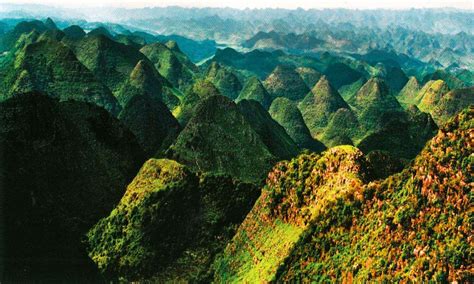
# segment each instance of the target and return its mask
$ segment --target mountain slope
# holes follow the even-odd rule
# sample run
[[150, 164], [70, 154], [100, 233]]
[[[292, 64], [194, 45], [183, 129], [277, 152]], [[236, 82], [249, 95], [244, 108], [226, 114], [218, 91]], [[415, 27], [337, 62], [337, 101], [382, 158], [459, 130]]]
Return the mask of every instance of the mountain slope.
[[154, 65], [158, 72], [170, 82], [175, 87], [183, 90], [191, 84], [198, 71], [196, 66], [181, 52], [175, 43], [168, 43], [172, 48], [160, 43], [155, 43], [146, 45], [140, 49], [140, 52], [144, 54]]
[[149, 157], [154, 155], [158, 152], [164, 152], [174, 141], [180, 132], [181, 127], [176, 119], [162, 102], [147, 95], [135, 94], [128, 102], [120, 113], [118, 117], [134, 134], [141, 146]]
[[88, 233], [89, 254], [109, 280], [126, 279], [130, 281], [137, 280], [149, 280], [153, 282], [182, 281], [208, 281], [208, 271], [213, 257], [223, 249], [225, 244], [231, 237], [237, 225], [245, 216], [258, 196], [259, 191], [255, 186], [237, 181], [225, 176], [203, 175], [195, 175], [184, 166], [172, 160], [160, 160], [152, 159], [146, 162], [127, 190], [121, 201], [108, 217], [101, 220]]
[[359, 282], [396, 282], [406, 280], [416, 281], [469, 282], [472, 276], [472, 257], [470, 253], [472, 224], [470, 200], [472, 177], [472, 142], [471, 135], [474, 118], [473, 108], [464, 111], [449, 123], [435, 136], [407, 169], [386, 179], [368, 183], [370, 179], [370, 167], [359, 150], [348, 146], [332, 148], [321, 155], [303, 155], [291, 161], [278, 164], [269, 175], [261, 196], [222, 255], [215, 262], [215, 281], [234, 281], [247, 282], [260, 281], [291, 282], [295, 281], [336, 282], [350, 281]]
[[226, 248], [223, 255], [215, 261], [215, 282], [241, 282], [274, 281], [286, 259], [299, 244], [304, 235], [309, 231], [311, 223], [337, 202], [337, 196], [349, 196], [362, 186], [365, 176], [364, 172], [366, 167], [362, 152], [350, 146], [334, 147], [320, 155], [313, 154], [309, 155], [304, 154], [293, 160], [277, 164], [269, 175], [265, 186], [259, 199], [240, 227], [232, 241]]
[[289, 135], [295, 142], [299, 147], [303, 149], [307, 149], [318, 153], [322, 151], [326, 148], [322, 143], [315, 139], [313, 139], [309, 130], [305, 123], [301, 114], [295, 103], [286, 98], [281, 97], [274, 100], [269, 110], [270, 115], [286, 130]]
[[128, 79], [130, 74], [140, 60], [148, 60], [145, 56], [133, 47], [117, 42], [113, 40], [109, 37], [100, 33], [93, 35], [91, 31], [85, 38], [75, 43], [72, 47], [78, 59], [102, 82], [113, 92], [117, 92], [123, 83]]
[[30, 282], [34, 281], [55, 282], [96, 282], [101, 280], [87, 256], [80, 240], [89, 228], [113, 208], [122, 196], [124, 187], [133, 177], [144, 160], [144, 156], [133, 135], [117, 120], [104, 110], [96, 106], [82, 102], [72, 101], [61, 102], [44, 95], [29, 93], [5, 101], [0, 104], [0, 145], [2, 149], [0, 167], [1, 199], [0, 216], [5, 223], [2, 227], [2, 252], [3, 270], [2, 281], [11, 282]]
[[414, 103], [416, 99], [415, 99], [417, 95], [421, 88], [419, 83], [417, 79], [414, 77], [410, 77], [409, 81], [407, 82], [403, 88], [399, 93], [397, 97], [400, 103], [406, 106]]
[[383, 127], [385, 117], [387, 117], [387, 113], [404, 111], [394, 96], [390, 94], [388, 87], [382, 79], [376, 78], [372, 78], [363, 85], [356, 95], [349, 100], [349, 104], [353, 107], [357, 116], [359, 122], [364, 131], [369, 133], [375, 131]]
[[285, 97], [289, 99], [294, 101], [298, 101], [304, 98], [304, 97], [309, 91], [308, 87], [303, 80], [295, 70], [290, 66], [278, 65], [274, 70], [266, 79], [264, 82], [264, 86], [268, 91], [273, 99], [280, 97]]
[[349, 105], [345, 102], [338, 92], [332, 86], [329, 82], [326, 76], [323, 76], [313, 88], [305, 97], [298, 106], [302, 114], [305, 121], [313, 136], [317, 136], [328, 123], [331, 117], [337, 110], [341, 108], [350, 109]]
[[217, 88], [221, 94], [233, 100], [234, 100], [238, 97], [241, 90], [242, 90], [242, 86], [239, 80], [235, 74], [227, 67], [222, 66], [216, 62], [212, 62], [207, 71], [206, 79], [213, 83]]
[[93, 74], [83, 65], [79, 62], [73, 52], [67, 47], [61, 43], [51, 39], [43, 39], [25, 46], [16, 57], [14, 68], [11, 72], [11, 80], [9, 84], [11, 87], [10, 96], [14, 96], [15, 94], [30, 91], [40, 91], [62, 100], [76, 100], [89, 102], [103, 107], [113, 114], [117, 114], [120, 110], [120, 106], [107, 87], [97, 81]]
[[261, 140], [267, 147], [271, 154], [280, 159], [289, 159], [295, 157], [300, 152], [299, 148], [286, 132], [284, 128], [275, 121], [272, 118], [268, 112], [256, 101], [242, 100], [237, 105], [239, 110], [243, 115], [247, 121], [259, 135]]
[[441, 125], [445, 123], [463, 109], [468, 107], [474, 105], [474, 87], [469, 87], [471, 88], [458, 89], [450, 91], [444, 95], [442, 97], [434, 108], [431, 112], [436, 122]]
[[225, 96], [215, 95], [203, 99], [196, 106], [192, 117], [169, 150], [169, 156], [196, 171], [205, 172], [223, 173], [244, 181], [259, 181], [264, 177], [276, 159], [269, 151], [256, 132], [239, 111], [237, 106]]
[[253, 100], [259, 102], [265, 109], [269, 108], [271, 103], [271, 99], [269, 94], [263, 85], [258, 78], [254, 76], [247, 80], [247, 81], [236, 100], [238, 102], [244, 100]]

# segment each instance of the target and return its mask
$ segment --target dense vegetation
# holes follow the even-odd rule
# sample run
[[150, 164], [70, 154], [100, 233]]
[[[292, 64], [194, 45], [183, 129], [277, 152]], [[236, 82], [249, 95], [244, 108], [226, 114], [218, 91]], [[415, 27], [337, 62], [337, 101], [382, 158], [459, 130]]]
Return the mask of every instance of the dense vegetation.
[[[424, 18], [411, 11], [392, 12], [400, 17], [396, 22], [386, 11], [346, 11], [342, 10], [322, 11], [251, 10], [207, 9], [196, 10], [176, 8], [142, 10], [130, 9], [125, 20], [92, 22], [62, 16], [56, 21], [5, 17], [0, 23], [0, 282], [185, 282], [200, 283], [219, 282], [473, 282], [472, 236], [472, 142], [474, 91], [472, 29], [465, 24], [473, 13], [439, 10], [445, 20], [434, 20], [433, 11], [421, 10]], [[113, 9], [109, 15], [121, 15], [122, 9]], [[339, 18], [354, 20], [347, 24]]]
[[359, 150], [348, 146], [335, 147], [321, 155], [303, 155], [291, 161], [277, 164], [269, 175], [261, 196], [222, 255], [215, 261], [216, 278], [219, 282], [238, 281], [250, 282], [257, 281], [334, 281], [339, 280], [360, 282], [375, 281], [433, 281], [440, 282], [472, 280], [472, 215], [470, 211], [472, 183], [472, 133], [474, 112], [472, 108], [464, 111], [451, 121], [437, 134], [408, 168], [386, 179], [368, 183], [373, 173], [370, 165]]

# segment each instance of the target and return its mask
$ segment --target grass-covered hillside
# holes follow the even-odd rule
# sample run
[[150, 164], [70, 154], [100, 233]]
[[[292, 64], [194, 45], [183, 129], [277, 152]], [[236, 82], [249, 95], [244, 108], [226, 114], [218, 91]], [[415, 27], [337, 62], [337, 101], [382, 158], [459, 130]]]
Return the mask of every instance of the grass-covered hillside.
[[469, 282], [472, 278], [472, 215], [470, 211], [472, 182], [472, 133], [474, 113], [472, 108], [465, 110], [444, 126], [405, 170], [386, 179], [371, 182], [371, 166], [359, 150], [347, 146], [334, 148], [320, 155], [303, 155], [291, 161], [278, 164], [269, 175], [261, 196], [222, 255], [215, 262], [215, 279], [219, 282], [290, 281], [312, 281], [321, 282], [344, 281], [367, 282], [400, 281]]

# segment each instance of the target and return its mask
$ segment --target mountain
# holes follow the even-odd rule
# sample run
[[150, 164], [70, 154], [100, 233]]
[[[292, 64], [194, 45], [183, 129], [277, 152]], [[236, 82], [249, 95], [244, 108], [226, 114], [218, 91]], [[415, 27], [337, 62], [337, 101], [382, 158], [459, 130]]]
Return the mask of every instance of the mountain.
[[338, 91], [343, 99], [346, 101], [350, 100], [350, 98], [354, 96], [357, 92], [367, 81], [367, 80], [363, 77], [358, 80], [348, 85], [345, 85], [339, 88]]
[[417, 106], [423, 111], [427, 112], [431, 112], [438, 103], [443, 96], [450, 90], [448, 86], [445, 81], [439, 80], [434, 81], [428, 81], [423, 87], [418, 94], [416, 100], [418, 102]]
[[399, 93], [397, 97], [400, 103], [404, 105], [408, 105], [413, 104], [414, 101], [415, 103], [416, 97], [421, 88], [420, 84], [416, 78], [412, 76]]
[[415, 281], [469, 281], [471, 276], [469, 250], [471, 224], [469, 217], [470, 207], [469, 196], [471, 189], [469, 184], [472, 170], [469, 165], [472, 142], [469, 136], [474, 114], [472, 108], [464, 111], [439, 131], [408, 168], [388, 178], [371, 182], [370, 165], [359, 150], [349, 146], [335, 147], [320, 155], [303, 155], [291, 161], [278, 163], [272, 171], [259, 199], [224, 252], [214, 263], [216, 282], [291, 281], [333, 281], [344, 280], [357, 282], [378, 281], [402, 281], [408, 277]]
[[430, 114], [424, 113], [419, 111], [416, 106], [412, 106], [412, 110], [407, 113], [389, 113], [389, 117], [381, 130], [375, 132], [370, 134], [359, 142], [357, 147], [365, 153], [369, 153], [375, 150], [380, 150], [390, 154], [394, 157], [410, 160], [416, 156], [423, 148], [428, 140], [432, 138], [436, 133], [438, 128]]
[[107, 38], [113, 40], [114, 37], [108, 29], [102, 26], [99, 26], [89, 31], [87, 34], [90, 37], [98, 37], [102, 36]]
[[281, 65], [276, 67], [272, 73], [268, 76], [264, 82], [264, 85], [273, 99], [280, 97], [285, 97], [293, 101], [298, 101], [302, 100], [309, 91], [308, 87], [293, 67]]
[[131, 97], [132, 99], [134, 93], [138, 92], [142, 94], [145, 94], [156, 100], [158, 100], [166, 104], [170, 109], [174, 109], [180, 102], [179, 98], [168, 90], [171, 85], [167, 80], [160, 75], [149, 61], [145, 60], [140, 60], [130, 74], [129, 78], [116, 93], [116, 97], [123, 107]]
[[354, 145], [354, 140], [359, 136], [361, 131], [359, 122], [355, 114], [352, 110], [345, 108], [340, 108], [333, 114], [328, 124], [320, 138], [322, 142], [329, 147], [332, 147], [342, 145]]
[[319, 70], [321, 66], [321, 62], [312, 56], [300, 55], [296, 56], [288, 55], [280, 50], [270, 52], [256, 49], [248, 52], [239, 52], [234, 49], [228, 47], [223, 49], [218, 49], [210, 61], [211, 62], [218, 62], [218, 63], [232, 68], [247, 77], [256, 76], [261, 80], [264, 80], [269, 75], [280, 65], [285, 65], [304, 66]]
[[439, 124], [442, 125], [447, 122], [459, 112], [463, 109], [468, 107], [474, 105], [474, 86], [469, 88], [452, 90], [445, 94], [441, 98], [437, 104], [431, 112], [435, 121]]
[[31, 21], [22, 21], [17, 24], [13, 29], [0, 36], [0, 52], [8, 51], [12, 49], [23, 34], [28, 34], [32, 32], [42, 33], [48, 30], [48, 28], [42, 21], [36, 20]]
[[276, 159], [269, 151], [256, 132], [240, 112], [236, 104], [226, 97], [218, 95], [214, 95], [202, 99], [194, 109], [192, 117], [169, 150], [169, 156], [195, 171], [204, 172], [223, 173], [244, 181], [256, 182], [262, 180]]
[[383, 127], [383, 118], [386, 113], [394, 112], [398, 112], [403, 110], [395, 97], [391, 94], [387, 85], [381, 78], [372, 78], [363, 85], [356, 95], [349, 100], [349, 104], [353, 107], [363, 131], [370, 132], [375, 131]]
[[191, 84], [198, 71], [197, 67], [183, 54], [175, 42], [168, 42], [169, 46], [159, 43], [153, 43], [145, 46], [140, 49], [140, 52], [144, 54], [154, 65], [161, 75], [164, 77], [175, 87], [183, 90]]
[[339, 62], [338, 63], [334, 63], [327, 66], [323, 73], [331, 83], [334, 88], [338, 89], [343, 86], [351, 84], [357, 81], [363, 77], [363, 74], [355, 70], [346, 64]]
[[220, 95], [219, 91], [212, 83], [207, 80], [197, 80], [185, 93], [182, 100], [181, 105], [173, 112], [182, 126], [186, 125], [191, 117], [195, 113], [195, 108], [200, 101], [208, 97], [216, 95]]
[[147, 280], [154, 282], [181, 281], [208, 281], [210, 266], [215, 255], [223, 250], [238, 225], [243, 219], [258, 196], [259, 190], [255, 186], [237, 181], [225, 176], [213, 175], [195, 175], [186, 167], [174, 161], [151, 159], [145, 163], [136, 177], [128, 187], [121, 201], [108, 217], [99, 221], [88, 233], [89, 254], [108, 280], [126, 279], [130, 281]]
[[72, 25], [62, 30], [64, 33], [66, 38], [70, 40], [79, 40], [83, 39], [86, 35], [85, 31], [79, 26], [77, 25]]
[[322, 74], [314, 69], [313, 68], [305, 67], [300, 67], [296, 68], [296, 71], [300, 76], [306, 84], [308, 86], [315, 86], [322, 76]]
[[386, 72], [385, 76], [384, 77], [388, 86], [392, 90], [393, 94], [397, 94], [402, 90], [409, 80], [409, 79], [404, 72], [400, 67], [390, 67]]
[[118, 117], [134, 134], [147, 155], [149, 157], [164, 151], [174, 142], [180, 131], [181, 127], [176, 119], [162, 102], [147, 95], [138, 94], [133, 96], [123, 108]]
[[[330, 213], [325, 210], [336, 206], [338, 199], [346, 198], [365, 182], [367, 178], [365, 172], [368, 166], [361, 151], [351, 146], [341, 146], [330, 149], [321, 155], [313, 154], [304, 154], [293, 160], [281, 162], [275, 166], [269, 177], [260, 197], [221, 256], [215, 262], [215, 282], [230, 282], [237, 281], [246, 282], [275, 280], [281, 274], [285, 272], [285, 259], [291, 260], [291, 256], [296, 249], [304, 244], [299, 242], [309, 229], [311, 224], [317, 221], [319, 216], [327, 218]], [[340, 217], [343, 221], [345, 215], [339, 215], [332, 218]]]
[[260, 137], [261, 141], [265, 144], [272, 155], [280, 159], [290, 159], [296, 156], [300, 152], [299, 148], [281, 125], [274, 121], [270, 115], [258, 102], [250, 100], [242, 100], [237, 105], [239, 110], [243, 115], [255, 131]]
[[467, 87], [467, 84], [455, 76], [443, 70], [438, 70], [433, 73], [427, 75], [423, 77], [422, 83], [425, 84], [431, 81], [443, 80], [447, 85], [450, 89], [454, 89], [463, 88]]
[[328, 80], [326, 76], [323, 76], [313, 88], [298, 105], [306, 124], [310, 130], [312, 135], [315, 136], [321, 133], [322, 129], [328, 125], [331, 115], [341, 108], [351, 109], [349, 106], [340, 95], [337, 90], [334, 89]]
[[57, 282], [100, 282], [101, 278], [87, 256], [81, 241], [83, 236], [100, 218], [105, 217], [121, 198], [125, 186], [133, 177], [144, 160], [144, 155], [134, 137], [120, 122], [103, 109], [92, 104], [76, 101], [59, 101], [48, 96], [32, 93], [28, 93], [0, 102], [0, 144], [3, 151], [0, 166], [0, 176], [2, 203], [0, 214], [4, 223], [2, 227], [2, 282], [29, 282], [34, 281]]
[[234, 100], [238, 97], [241, 90], [242, 90], [242, 86], [238, 78], [229, 68], [222, 66], [216, 62], [212, 62], [210, 66], [208, 67], [207, 72], [206, 79], [213, 83], [217, 88], [221, 94], [233, 100]]
[[90, 32], [87, 36], [80, 41], [76, 42], [72, 47], [77, 57], [95, 76], [99, 80], [103, 83], [114, 93], [118, 91], [124, 82], [128, 79], [130, 74], [140, 60], [148, 60], [145, 56], [133, 47], [115, 41], [101, 33], [94, 33]]
[[273, 119], [277, 121], [287, 132], [291, 138], [295, 141], [298, 146], [303, 149], [307, 149], [318, 153], [322, 151], [326, 148], [322, 143], [312, 137], [310, 132], [304, 121], [304, 120], [300, 112], [295, 103], [288, 99], [283, 97], [281, 97], [274, 100], [269, 110], [269, 112]]
[[83, 65], [79, 62], [73, 52], [67, 47], [61, 43], [54, 40], [46, 38], [27, 45], [20, 51], [16, 57], [13, 68], [10, 72], [10, 80], [7, 84], [10, 88], [9, 97], [19, 93], [31, 91], [40, 91], [45, 93], [50, 96], [58, 98], [62, 100], [78, 100], [93, 103], [104, 108], [115, 115], [120, 111], [121, 107], [108, 88], [100, 82], [96, 80], [95, 76]]
[[315, 49], [320, 46], [324, 44], [324, 41], [309, 34], [301, 35], [297, 35], [293, 33], [286, 34], [273, 31], [267, 33], [261, 31], [243, 43], [244, 47], [256, 49], [275, 49], [280, 50], [285, 49], [310, 50]]
[[261, 82], [257, 77], [253, 76], [253, 77], [249, 78], [235, 101], [239, 102], [243, 100], [252, 100], [256, 101], [262, 105], [265, 109], [269, 108], [271, 103], [271, 99], [269, 94]]

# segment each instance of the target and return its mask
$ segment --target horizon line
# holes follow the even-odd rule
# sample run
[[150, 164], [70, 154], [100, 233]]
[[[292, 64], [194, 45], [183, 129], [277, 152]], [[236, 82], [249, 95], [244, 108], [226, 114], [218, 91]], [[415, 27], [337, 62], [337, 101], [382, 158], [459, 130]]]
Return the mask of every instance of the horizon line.
[[457, 10], [461, 11], [474, 12], [474, 7], [455, 7], [451, 6], [435, 7], [376, 7], [372, 8], [368, 7], [357, 8], [340, 6], [341, 7], [302, 7], [300, 6], [292, 8], [284, 7], [243, 7], [221, 6], [212, 6], [180, 5], [176, 4], [172, 5], [162, 5], [164, 6], [157, 5], [153, 6], [147, 5], [137, 7], [122, 5], [107, 4], [97, 5], [82, 5], [78, 6], [72, 5], [55, 4], [49, 3], [50, 4], [36, 3], [20, 3], [4, 2], [0, 1], [0, 4], [15, 6], [34, 6], [51, 7], [65, 9], [79, 9], [107, 8], [133, 10], [146, 9], [163, 9], [170, 8], [193, 9], [228, 9], [244, 11], [247, 10], [280, 10], [293, 11], [302, 10], [306, 11], [317, 10], [343, 10], [366, 11], [382, 10], [391, 11], [427, 10]]

